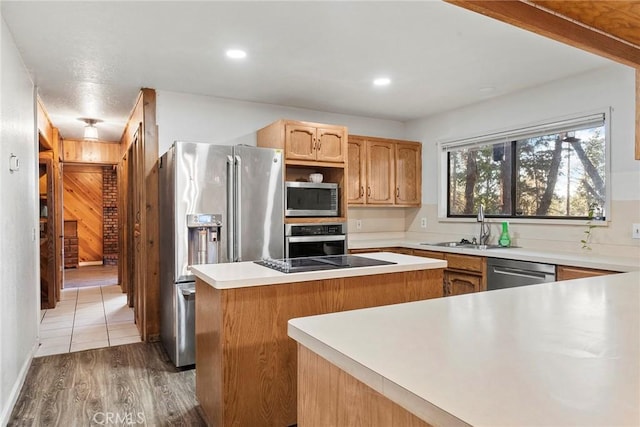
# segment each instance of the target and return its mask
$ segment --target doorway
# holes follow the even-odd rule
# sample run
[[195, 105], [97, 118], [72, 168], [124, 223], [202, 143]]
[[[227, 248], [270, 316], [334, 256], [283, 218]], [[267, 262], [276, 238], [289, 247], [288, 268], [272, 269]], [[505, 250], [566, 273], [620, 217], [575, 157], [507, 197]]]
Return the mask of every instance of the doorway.
[[119, 247], [118, 224], [118, 173], [115, 165], [64, 163], [62, 177], [62, 197], [64, 254], [63, 287], [60, 293], [60, 301], [55, 309], [41, 310], [41, 344], [35, 357], [133, 343], [141, 341], [138, 329], [134, 322], [133, 310], [128, 306], [127, 297], [118, 280]]
[[64, 275], [63, 288], [75, 288], [114, 284], [118, 284], [119, 239], [118, 232], [118, 185], [117, 168], [112, 165], [87, 165], [65, 164], [63, 175], [64, 249]]

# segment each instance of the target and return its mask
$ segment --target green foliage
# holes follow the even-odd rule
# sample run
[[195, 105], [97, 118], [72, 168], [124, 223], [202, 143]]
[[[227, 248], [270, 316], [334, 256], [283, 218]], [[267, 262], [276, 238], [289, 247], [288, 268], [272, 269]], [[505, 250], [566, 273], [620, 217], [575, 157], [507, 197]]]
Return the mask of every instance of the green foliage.
[[[453, 215], [473, 215], [482, 204], [487, 215], [571, 217], [583, 218], [593, 214], [592, 205], [605, 206], [605, 148], [604, 127], [536, 136], [512, 142], [498, 142], [479, 147], [467, 148], [449, 152], [449, 212]], [[511, 157], [515, 155], [515, 171], [512, 171]], [[589, 240], [590, 232], [584, 240]]]
[[586, 230], [583, 230], [584, 238], [580, 241], [582, 245], [582, 249], [587, 250], [592, 250], [590, 244], [590, 240], [592, 235], [592, 231], [596, 226], [592, 222], [594, 216], [594, 212], [597, 206], [596, 202], [589, 204], [588, 219], [586, 225]]

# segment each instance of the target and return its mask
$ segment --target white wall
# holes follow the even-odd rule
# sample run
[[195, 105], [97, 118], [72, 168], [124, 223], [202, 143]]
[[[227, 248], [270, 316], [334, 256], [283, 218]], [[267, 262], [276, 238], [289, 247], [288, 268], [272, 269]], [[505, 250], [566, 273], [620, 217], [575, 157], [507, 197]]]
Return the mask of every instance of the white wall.
[[[1, 26], [0, 39], [0, 68], [0, 193], [3, 199], [0, 208], [0, 425], [6, 424], [23, 382], [38, 341], [39, 291], [39, 249], [33, 235], [38, 226], [37, 195], [37, 162], [34, 97], [34, 88], [6, 24], [0, 15]], [[12, 153], [20, 159], [20, 169], [12, 174], [9, 170], [9, 158]]]
[[[438, 181], [437, 176], [439, 157], [436, 148], [436, 142], [481, 135], [565, 116], [587, 112], [606, 107], [612, 107], [610, 143], [611, 147], [611, 211], [607, 213], [611, 220], [608, 227], [596, 228], [593, 233], [593, 251], [627, 256], [640, 254], [640, 240], [631, 239], [631, 222], [640, 222], [640, 162], [634, 159], [635, 117], [635, 71], [628, 67], [616, 64], [524, 91], [492, 99], [482, 103], [406, 123], [406, 138], [423, 141], [423, 208], [407, 211], [406, 226], [408, 231], [419, 233], [426, 231], [419, 227], [420, 217], [428, 217], [428, 232], [438, 236], [453, 235], [457, 237], [467, 237], [477, 233], [477, 224], [466, 224], [439, 222], [437, 215]], [[581, 250], [579, 242], [585, 227], [581, 226], [526, 224], [512, 224], [521, 245], [547, 247], [551, 241], [556, 249], [571, 250]]]
[[157, 117], [159, 137], [159, 155], [163, 154], [175, 140], [206, 142], [221, 144], [228, 143], [242, 143], [256, 146], [256, 131], [261, 128], [279, 119], [288, 119], [342, 125], [346, 125], [352, 134], [374, 135], [383, 137], [400, 138], [404, 133], [404, 125], [399, 121], [382, 120], [266, 104], [238, 101], [214, 97], [164, 91], [157, 91]]

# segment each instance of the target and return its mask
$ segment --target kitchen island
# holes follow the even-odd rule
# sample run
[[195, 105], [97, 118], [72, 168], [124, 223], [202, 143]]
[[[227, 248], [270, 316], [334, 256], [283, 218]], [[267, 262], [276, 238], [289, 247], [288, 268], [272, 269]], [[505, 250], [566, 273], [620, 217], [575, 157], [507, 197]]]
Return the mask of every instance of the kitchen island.
[[487, 426], [640, 425], [640, 272], [542, 284], [362, 310], [296, 319], [289, 321], [289, 335], [299, 343], [299, 426], [350, 425], [357, 419], [362, 425], [381, 426], [474, 425]]
[[380, 252], [361, 256], [395, 263], [386, 265], [293, 273], [284, 273], [250, 262], [192, 266], [192, 270], [196, 276], [196, 394], [210, 426], [289, 426], [297, 423], [297, 358], [296, 343], [287, 336], [287, 322], [292, 318], [441, 297], [445, 261], [390, 253]]

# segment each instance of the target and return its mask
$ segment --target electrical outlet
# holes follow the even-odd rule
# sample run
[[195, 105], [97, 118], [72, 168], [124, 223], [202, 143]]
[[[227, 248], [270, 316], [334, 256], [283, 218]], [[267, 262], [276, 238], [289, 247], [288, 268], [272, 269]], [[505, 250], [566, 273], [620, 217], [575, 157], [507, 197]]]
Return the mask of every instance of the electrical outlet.
[[359, 230], [362, 228], [362, 221], [360, 220], [356, 220], [356, 229]]
[[636, 223], [632, 224], [632, 238], [635, 239], [640, 239], [640, 223]]
[[426, 217], [422, 217], [421, 220], [421, 228], [427, 228], [427, 219]]

